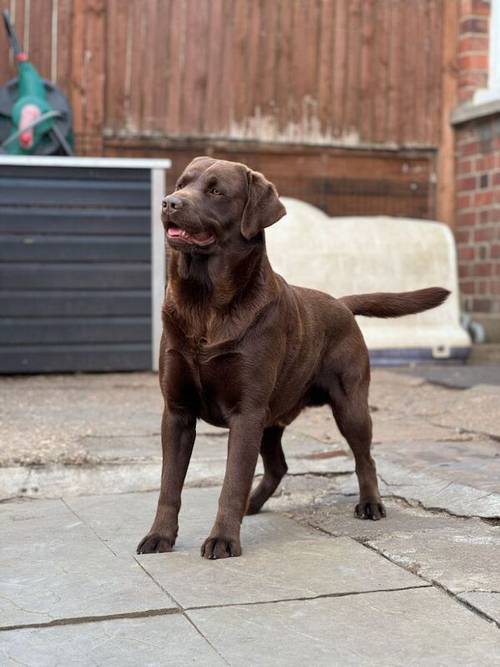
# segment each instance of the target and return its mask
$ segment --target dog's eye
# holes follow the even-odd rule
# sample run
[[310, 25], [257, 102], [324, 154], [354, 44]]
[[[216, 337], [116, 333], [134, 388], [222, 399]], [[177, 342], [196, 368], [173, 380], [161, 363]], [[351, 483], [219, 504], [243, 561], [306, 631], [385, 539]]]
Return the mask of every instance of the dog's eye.
[[175, 191], [182, 189], [184, 187], [184, 183], [181, 181], [176, 184]]
[[210, 188], [209, 191], [210, 194], [218, 196], [223, 194], [220, 191], [215, 188]]

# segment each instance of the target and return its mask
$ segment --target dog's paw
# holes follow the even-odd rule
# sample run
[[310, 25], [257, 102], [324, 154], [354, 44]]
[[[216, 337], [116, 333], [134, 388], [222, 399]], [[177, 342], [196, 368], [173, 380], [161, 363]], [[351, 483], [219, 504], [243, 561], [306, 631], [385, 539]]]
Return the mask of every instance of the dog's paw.
[[362, 519], [367, 519], [376, 521], [386, 517], [386, 512], [385, 508], [383, 504], [380, 500], [365, 500], [356, 505], [355, 510], [355, 517]]
[[232, 557], [236, 557], [241, 555], [241, 547], [239, 538], [233, 538], [225, 536], [211, 536], [206, 539], [201, 548], [201, 557], [208, 559], [216, 559]]
[[163, 553], [173, 551], [174, 541], [169, 536], [154, 532], [145, 536], [141, 541], [137, 547], [137, 554]]

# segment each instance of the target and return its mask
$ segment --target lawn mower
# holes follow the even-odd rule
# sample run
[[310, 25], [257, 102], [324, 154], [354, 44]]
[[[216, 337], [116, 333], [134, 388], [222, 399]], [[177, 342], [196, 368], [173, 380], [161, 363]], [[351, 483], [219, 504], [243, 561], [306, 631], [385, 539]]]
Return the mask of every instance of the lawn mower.
[[4, 10], [3, 18], [7, 34], [14, 56], [19, 76], [0, 87], [0, 154], [27, 155], [73, 155], [72, 121], [70, 108], [66, 97], [56, 86], [42, 78], [20, 45], [11, 22], [8, 12]]

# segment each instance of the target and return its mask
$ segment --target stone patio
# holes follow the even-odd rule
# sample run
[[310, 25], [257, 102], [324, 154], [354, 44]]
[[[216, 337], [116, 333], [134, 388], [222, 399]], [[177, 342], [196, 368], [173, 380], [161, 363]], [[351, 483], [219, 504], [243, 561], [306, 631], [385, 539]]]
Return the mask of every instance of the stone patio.
[[389, 518], [376, 523], [353, 518], [356, 489], [351, 456], [325, 409], [303, 414], [286, 434], [286, 449], [290, 472], [264, 512], [245, 519], [242, 532], [243, 557], [218, 561], [201, 560], [199, 550], [214, 517], [225, 463], [226, 433], [201, 423], [181, 513], [179, 538], [174, 553], [137, 556], [134, 548], [151, 523], [156, 502], [160, 460], [159, 429], [160, 399], [155, 377], [150, 374], [14, 378], [0, 380], [1, 405], [0, 530], [0, 664], [41, 666], [70, 665], [356, 665], [500, 665], [500, 581], [498, 563], [500, 548], [500, 387], [489, 380], [458, 390], [421, 377], [375, 370], [371, 397], [376, 458]]

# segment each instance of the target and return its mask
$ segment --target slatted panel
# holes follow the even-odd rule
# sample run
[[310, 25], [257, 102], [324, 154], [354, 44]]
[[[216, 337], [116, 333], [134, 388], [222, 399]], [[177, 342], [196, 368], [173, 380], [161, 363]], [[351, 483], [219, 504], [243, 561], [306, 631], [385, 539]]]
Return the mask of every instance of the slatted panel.
[[[190, 136], [213, 136], [301, 143], [341, 141], [437, 145], [439, 117], [428, 114], [440, 97], [439, 65], [442, 0], [403, 2], [399, 0], [270, 0], [262, 3], [249, 0], [182, 0], [162, 3], [161, 11], [154, 0], [108, 0], [110, 16], [118, 18], [122, 27], [110, 27], [117, 34], [119, 53], [128, 51], [134, 55], [130, 67], [120, 61], [115, 42], [109, 41], [108, 61], [106, 129], [111, 134]], [[147, 35], [149, 49], [138, 49], [138, 43]], [[128, 104], [115, 104], [112, 100], [125, 98]]]
[[[87, 291], [81, 288], [77, 290], [47, 291], [43, 294], [43, 317], [97, 317], [101, 316], [118, 317], [126, 313], [132, 313], [138, 317], [148, 317], [150, 313], [150, 304], [143, 290], [115, 290]], [[8, 314], [10, 318], [23, 317], [33, 317], [40, 307], [40, 290], [24, 290], [16, 290], [14, 296], [10, 291], [4, 290], [0, 291], [0, 314]]]
[[51, 345], [44, 346], [43, 355], [41, 355], [40, 346], [6, 347], [0, 347], [0, 368], [2, 373], [11, 374], [45, 372], [58, 372], [91, 371], [136, 370], [145, 368], [144, 361], [150, 351], [146, 344], [114, 344], [112, 354], [110, 354], [110, 345]]
[[[164, 150], [150, 149], [146, 154], [150, 157], [158, 157], [167, 154], [172, 161], [172, 168], [169, 172], [169, 183], [173, 184], [190, 160], [197, 155], [210, 154], [218, 158], [240, 161], [265, 174], [277, 187], [281, 195], [302, 199], [322, 209], [331, 216], [360, 215], [395, 215], [402, 217], [435, 219], [434, 162], [434, 152], [421, 150], [393, 151], [348, 150], [326, 147], [282, 146], [269, 144], [234, 142], [172, 142]], [[132, 157], [144, 156], [144, 147], [124, 140], [106, 141], [106, 154], [110, 156], [125, 155]]]
[[143, 342], [144, 332], [148, 332], [149, 318], [138, 318], [112, 317], [92, 318], [87, 316], [79, 318], [47, 318], [43, 317], [33, 318], [2, 318], [2, 323], [0, 327], [0, 348], [4, 345], [11, 345], [14, 340], [17, 347], [24, 345], [33, 345], [42, 346], [48, 344], [98, 344], [107, 343], [114, 344], [118, 343]]
[[79, 289], [87, 290], [130, 289], [147, 289], [149, 281], [149, 270], [147, 266], [120, 263], [119, 265], [102, 263], [97, 270], [95, 266], [89, 263], [76, 265], [69, 265], [63, 264], [55, 265], [50, 263], [46, 264], [29, 262], [15, 263], [5, 263], [0, 266], [0, 284], [2, 288], [14, 292], [18, 290], [57, 290], [61, 291]]
[[[0, 0], [0, 8], [11, 9], [19, 35], [43, 76], [55, 79], [68, 95], [73, 107], [76, 136], [80, 152], [90, 153], [102, 150], [102, 135], [154, 138], [178, 136], [234, 138], [300, 143], [324, 143], [339, 142], [437, 146], [439, 142], [439, 112], [441, 96], [441, 36], [444, 0], [149, 0]], [[0, 29], [0, 82], [15, 75], [12, 60], [4, 57], [7, 52], [6, 38]]]
[[150, 179], [149, 170], [15, 167], [0, 166], [0, 372], [39, 372], [77, 370], [126, 370], [151, 368], [151, 292]]

